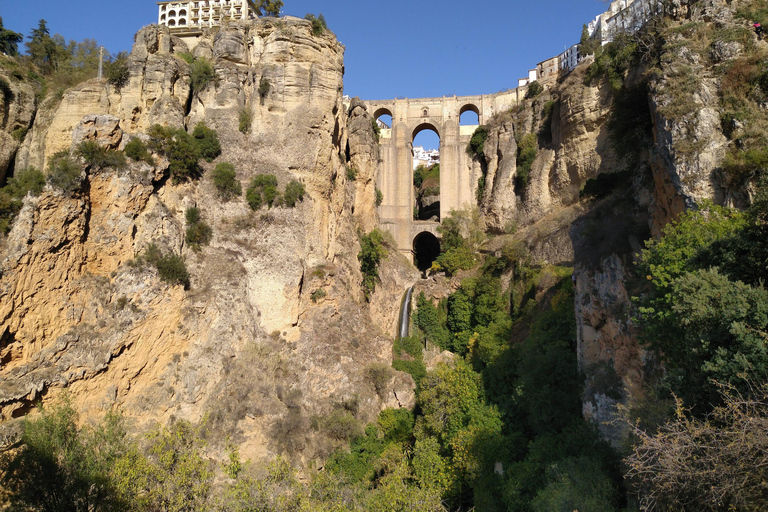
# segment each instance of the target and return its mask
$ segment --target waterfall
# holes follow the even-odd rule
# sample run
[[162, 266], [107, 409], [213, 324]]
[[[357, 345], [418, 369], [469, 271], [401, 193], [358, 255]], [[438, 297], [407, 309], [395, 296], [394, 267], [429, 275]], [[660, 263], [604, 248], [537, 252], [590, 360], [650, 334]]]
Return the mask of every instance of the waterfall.
[[411, 286], [406, 292], [403, 298], [400, 312], [399, 321], [398, 338], [408, 337], [409, 333], [410, 309], [413, 286]]

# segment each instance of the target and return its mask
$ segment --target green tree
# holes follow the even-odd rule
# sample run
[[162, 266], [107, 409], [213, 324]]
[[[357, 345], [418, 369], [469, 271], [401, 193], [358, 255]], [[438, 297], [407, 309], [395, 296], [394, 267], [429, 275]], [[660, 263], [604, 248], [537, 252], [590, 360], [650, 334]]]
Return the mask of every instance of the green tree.
[[366, 300], [370, 300], [371, 295], [375, 289], [376, 283], [379, 277], [378, 270], [378, 266], [380, 262], [386, 255], [386, 249], [384, 245], [383, 234], [377, 229], [375, 229], [367, 235], [363, 235], [360, 240], [361, 250], [358, 256], [363, 276], [363, 288]]
[[127, 84], [130, 77], [130, 72], [128, 64], [128, 54], [125, 52], [120, 52], [115, 58], [108, 60], [105, 64], [105, 74], [107, 81], [119, 91]]
[[58, 70], [63, 63], [67, 61], [70, 56], [65, 45], [62, 37], [57, 35], [51, 38], [46, 20], [40, 19], [38, 28], [33, 29], [29, 41], [25, 43], [32, 62], [39, 67], [44, 74], [50, 74]]
[[0, 16], [0, 51], [9, 55], [14, 56], [18, 55], [18, 43], [22, 42], [23, 38], [22, 34], [4, 28], [2, 18]]
[[242, 193], [242, 188], [241, 183], [237, 180], [235, 168], [232, 164], [225, 162], [220, 162], [216, 167], [212, 173], [212, 178], [214, 185], [219, 192], [221, 196], [225, 201], [235, 197], [239, 197]]
[[48, 167], [47, 182], [52, 186], [61, 190], [66, 194], [70, 194], [80, 189], [83, 179], [82, 167], [70, 157], [68, 151], [64, 151], [58, 152], [51, 156]]
[[326, 21], [323, 14], [321, 12], [317, 17], [313, 14], [309, 13], [304, 16], [306, 20], [310, 21], [311, 25], [312, 35], [318, 36], [322, 34], [327, 30], [327, 26]]
[[203, 58], [195, 58], [190, 65], [190, 83], [193, 94], [199, 95], [210, 84], [217, 80], [217, 76], [214, 68], [211, 62]]
[[274, 17], [278, 17], [282, 8], [284, 4], [281, 0], [257, 0], [255, 3], [257, 16], [261, 17], [264, 16]]
[[198, 162], [201, 157], [200, 147], [195, 139], [182, 129], [175, 129], [158, 125], [152, 125], [148, 133], [150, 149], [168, 159], [172, 181], [177, 184], [192, 178], [196, 178], [203, 174]]
[[9, 493], [12, 510], [40, 510], [44, 512], [55, 512], [66, 510], [76, 512], [130, 510], [130, 495], [123, 492], [117, 482], [115, 469], [120, 460], [133, 448], [126, 435], [122, 417], [113, 413], [108, 414], [98, 426], [92, 429], [79, 429], [77, 425], [77, 413], [67, 400], [60, 404], [49, 408], [40, 407], [38, 418], [25, 420], [19, 450], [12, 453], [5, 453], [0, 460], [0, 471], [3, 485]]
[[271, 174], [261, 174], [253, 178], [246, 191], [246, 200], [249, 204], [252, 210], [258, 210], [264, 202], [271, 208], [279, 193], [277, 188], [278, 184], [277, 178]]
[[203, 121], [197, 123], [193, 131], [192, 136], [194, 139], [194, 143], [198, 150], [201, 157], [205, 159], [208, 162], [212, 162], [215, 158], [221, 154], [221, 147], [217, 132], [213, 129], [207, 127]]
[[303, 200], [305, 192], [304, 185], [298, 181], [293, 180], [286, 185], [284, 195], [284, 199], [285, 205], [292, 208], [295, 207], [296, 203]]
[[112, 151], [102, 146], [96, 141], [91, 140], [82, 142], [75, 148], [75, 154], [84, 160], [87, 165], [95, 169], [102, 169], [110, 167], [117, 169], [125, 167], [126, 163], [125, 154], [119, 151]]

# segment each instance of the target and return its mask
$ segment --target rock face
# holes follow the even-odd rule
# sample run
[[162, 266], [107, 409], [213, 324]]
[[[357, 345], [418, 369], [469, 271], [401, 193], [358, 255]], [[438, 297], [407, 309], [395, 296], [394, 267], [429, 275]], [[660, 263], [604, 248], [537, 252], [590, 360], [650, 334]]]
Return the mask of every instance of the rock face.
[[[328, 454], [338, 442], [309, 428], [311, 416], [325, 414], [340, 403], [356, 402], [359, 421], [370, 421], [383, 406], [413, 406], [412, 379], [396, 371], [385, 391], [377, 393], [365, 368], [391, 362], [391, 337], [377, 326], [362, 298], [356, 229], [375, 227], [375, 180], [378, 158], [370, 116], [358, 103], [346, 109], [342, 102], [343, 48], [330, 33], [314, 37], [307, 21], [290, 18], [229, 25], [204, 36], [193, 52], [199, 58], [212, 58], [218, 81], [192, 93], [189, 64], [178, 55], [189, 48], [163, 28], [154, 26], [139, 31], [129, 61], [130, 81], [120, 90], [94, 79], [66, 92], [60, 102], [43, 104], [17, 158], [17, 166], [43, 167], [52, 154], [87, 139], [117, 149], [156, 123], [191, 129], [200, 121], [218, 130], [224, 153], [205, 169], [209, 171], [219, 162], [232, 162], [244, 189], [256, 174], [274, 173], [282, 189], [291, 179], [303, 182], [307, 194], [296, 208], [275, 208], [252, 212], [242, 197], [224, 203], [208, 177], [173, 186], [167, 178], [167, 163], [130, 162], [125, 170], [87, 168], [84, 189], [68, 196], [49, 188], [38, 198], [28, 198], [0, 252], [0, 416], [7, 425], [32, 408], [37, 399], [49, 400], [66, 391], [83, 415], [95, 415], [117, 405], [141, 427], [173, 417], [197, 420], [205, 416], [240, 445], [245, 456], [260, 458], [284, 452], [303, 462]], [[165, 253], [181, 254], [191, 275], [191, 289], [166, 284], [140, 257], [151, 243]], [[185, 210], [195, 205], [214, 232], [210, 245], [194, 251], [185, 240]], [[383, 274], [383, 282], [405, 287], [400, 260], [393, 259]], [[377, 321], [395, 316], [400, 303], [380, 299], [373, 315]], [[358, 168], [358, 180], [348, 181], [345, 166]], [[241, 132], [240, 113], [248, 111], [251, 121]]]
[[[33, 121], [37, 105], [35, 92], [31, 85], [22, 80], [20, 76], [0, 70], [0, 183], [4, 182], [9, 165], [15, 157], [21, 143]], [[2, 56], [0, 59], [11, 59], [8, 57]]]

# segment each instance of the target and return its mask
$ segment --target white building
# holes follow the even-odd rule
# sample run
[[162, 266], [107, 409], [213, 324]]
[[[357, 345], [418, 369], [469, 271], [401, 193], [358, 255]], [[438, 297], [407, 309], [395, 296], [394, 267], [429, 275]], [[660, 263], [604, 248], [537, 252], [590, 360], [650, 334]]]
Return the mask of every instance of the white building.
[[198, 0], [196, 1], [163, 1], [157, 2], [158, 8], [158, 24], [169, 27], [172, 31], [187, 34], [202, 33], [201, 29], [220, 25], [223, 20], [247, 20], [255, 18], [257, 10], [253, 0]]
[[423, 165], [425, 167], [429, 167], [440, 162], [438, 149], [425, 150], [422, 146], [415, 146], [413, 149], [413, 169], [416, 169], [419, 165]]
[[612, 41], [615, 34], [619, 32], [626, 32], [633, 33], [641, 28], [653, 14], [660, 12], [662, 8], [662, 2], [658, 0], [614, 0], [610, 5], [608, 10], [598, 16], [588, 24], [588, 32], [590, 37], [600, 39], [602, 46]]

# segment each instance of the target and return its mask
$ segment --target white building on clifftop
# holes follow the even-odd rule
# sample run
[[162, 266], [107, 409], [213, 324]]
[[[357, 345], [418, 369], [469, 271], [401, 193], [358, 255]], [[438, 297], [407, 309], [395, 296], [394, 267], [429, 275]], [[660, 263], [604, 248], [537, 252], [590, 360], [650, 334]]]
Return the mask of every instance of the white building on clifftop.
[[198, 0], [196, 1], [163, 1], [157, 2], [158, 8], [158, 24], [169, 27], [173, 32], [182, 35], [198, 35], [202, 33], [201, 29], [220, 25], [223, 20], [247, 20], [255, 18], [257, 9], [253, 0]]

